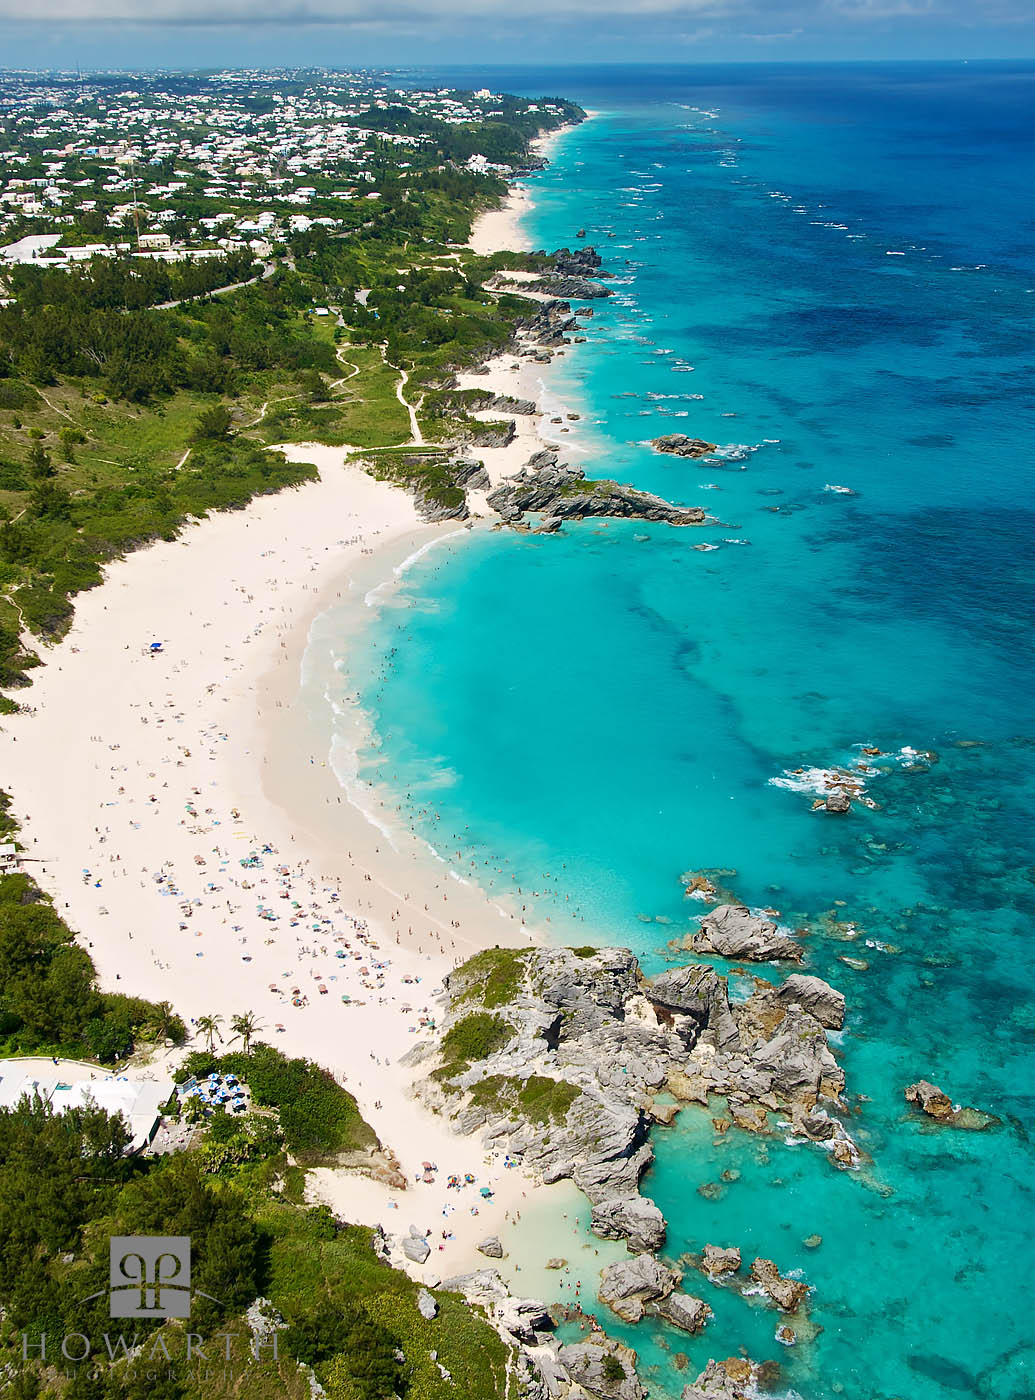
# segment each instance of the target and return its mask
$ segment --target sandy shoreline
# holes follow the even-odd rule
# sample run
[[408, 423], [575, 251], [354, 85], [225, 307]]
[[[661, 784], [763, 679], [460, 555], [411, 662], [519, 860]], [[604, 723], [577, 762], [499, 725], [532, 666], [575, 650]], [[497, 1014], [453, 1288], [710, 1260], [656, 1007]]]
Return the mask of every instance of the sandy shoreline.
[[[532, 1184], [412, 1100], [409, 1073], [397, 1063], [424, 1031], [420, 1017], [435, 1015], [434, 990], [453, 963], [494, 942], [527, 945], [535, 936], [510, 912], [458, 879], [397, 822], [374, 825], [343, 789], [318, 738], [330, 718], [306, 713], [299, 680], [312, 628], [330, 607], [362, 627], [369, 614], [366, 597], [418, 550], [461, 527], [421, 524], [408, 495], [344, 463], [344, 450], [311, 445], [286, 449], [290, 458], [317, 463], [321, 478], [187, 527], [174, 542], [159, 542], [109, 566], [103, 586], [78, 596], [73, 627], [18, 697], [32, 711], [4, 718], [0, 732], [5, 782], [37, 879], [93, 957], [102, 987], [171, 1002], [186, 1020], [219, 1014], [226, 1040], [233, 1014], [255, 1011], [266, 1039], [286, 1053], [309, 1056], [345, 1081], [411, 1183], [405, 1193], [350, 1173], [314, 1172], [311, 1191], [345, 1216], [402, 1235], [411, 1224], [434, 1235], [429, 1262], [408, 1270], [427, 1279], [484, 1262], [473, 1246], [488, 1234], [504, 1234]], [[541, 445], [538, 416], [520, 418], [514, 444], [482, 453], [493, 482], [516, 469]], [[538, 398], [531, 370], [507, 353], [462, 383]], [[480, 247], [514, 246], [513, 229], [528, 196], [513, 209], [482, 216]], [[435, 1186], [414, 1183], [424, 1159], [440, 1167]], [[460, 1193], [444, 1186], [450, 1172], [478, 1179]]]

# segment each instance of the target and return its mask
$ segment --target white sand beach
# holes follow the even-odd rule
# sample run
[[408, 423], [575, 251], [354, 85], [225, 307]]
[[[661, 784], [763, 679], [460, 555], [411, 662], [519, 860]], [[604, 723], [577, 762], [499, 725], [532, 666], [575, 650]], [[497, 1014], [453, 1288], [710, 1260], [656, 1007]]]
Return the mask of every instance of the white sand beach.
[[[479, 215], [474, 222], [469, 243], [475, 253], [485, 256], [502, 251], [530, 251], [533, 247], [522, 222], [534, 206], [532, 197], [525, 184], [512, 184], [506, 199], [499, 209], [487, 211]], [[569, 123], [531, 142], [531, 148], [534, 153], [547, 159], [563, 137], [577, 128]]]
[[[435, 1013], [434, 990], [454, 961], [492, 943], [530, 942], [530, 932], [474, 888], [450, 877], [419, 844], [396, 832], [393, 844], [346, 799], [322, 752], [305, 752], [306, 732], [293, 708], [302, 653], [313, 614], [354, 586], [360, 609], [373, 571], [378, 576], [449, 527], [420, 525], [408, 495], [342, 463], [342, 450], [311, 446], [289, 452], [320, 465], [321, 479], [190, 526], [175, 542], [155, 544], [111, 565], [104, 585], [80, 596], [72, 629], [21, 697], [33, 710], [3, 720], [4, 777], [37, 878], [95, 960], [102, 987], [172, 1002], [185, 1019], [219, 1014], [228, 1039], [231, 1015], [254, 1010], [265, 1038], [286, 1053], [309, 1056], [344, 1081], [412, 1184], [405, 1194], [353, 1175], [323, 1173], [317, 1187], [349, 1218], [400, 1230], [433, 1227], [438, 1238], [424, 1273], [462, 1266], [476, 1241], [498, 1230], [529, 1184], [410, 1099], [410, 1073], [397, 1064]], [[436, 1186], [415, 1183], [425, 1159], [439, 1167]], [[445, 1188], [450, 1172], [477, 1177], [463, 1192]]]

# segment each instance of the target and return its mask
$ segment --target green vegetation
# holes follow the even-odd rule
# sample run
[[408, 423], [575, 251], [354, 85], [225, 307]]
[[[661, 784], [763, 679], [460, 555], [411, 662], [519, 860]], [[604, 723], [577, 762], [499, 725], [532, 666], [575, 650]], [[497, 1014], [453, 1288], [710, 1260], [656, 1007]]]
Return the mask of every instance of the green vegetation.
[[38, 1053], [91, 1058], [110, 1064], [132, 1052], [136, 1041], [169, 1039], [182, 1044], [186, 1029], [167, 1003], [158, 1006], [139, 998], [98, 992], [95, 985], [95, 971], [87, 952], [77, 946], [70, 931], [32, 880], [21, 873], [0, 876], [0, 1053], [7, 1055]]
[[288, 1059], [273, 1047], [259, 1043], [249, 1052], [233, 1052], [219, 1057], [207, 1051], [188, 1054], [176, 1077], [182, 1082], [191, 1075], [204, 1076], [211, 1072], [234, 1073], [248, 1084], [254, 1103], [276, 1109], [285, 1144], [299, 1164], [312, 1166], [335, 1161], [343, 1154], [368, 1153], [380, 1147], [376, 1134], [363, 1119], [354, 1098], [326, 1070], [306, 1059]]
[[499, 1017], [483, 1012], [474, 1012], [454, 1023], [443, 1037], [441, 1048], [443, 1064], [436, 1072], [437, 1077], [448, 1080], [454, 1078], [469, 1068], [471, 1062], [485, 1059], [500, 1049], [512, 1038], [513, 1032], [508, 1022]]
[[534, 1075], [523, 1081], [519, 1078], [496, 1075], [487, 1077], [471, 1087], [470, 1096], [473, 1105], [498, 1113], [505, 1113], [543, 1126], [563, 1121], [571, 1105], [582, 1092], [575, 1084], [547, 1077]]
[[570, 951], [577, 957], [581, 959], [587, 959], [596, 955], [600, 950], [596, 947], [588, 945], [570, 948]]
[[605, 1382], [612, 1385], [620, 1383], [627, 1379], [626, 1371], [616, 1356], [609, 1353], [604, 1358], [602, 1364], [602, 1376]]
[[527, 1118], [540, 1124], [562, 1121], [571, 1105], [582, 1091], [575, 1085], [547, 1077], [533, 1075], [526, 1082], [518, 1096], [518, 1101]]
[[527, 951], [497, 947], [483, 950], [469, 959], [458, 969], [450, 974], [449, 984], [451, 995], [455, 1003], [476, 1000], [489, 1009], [507, 1005], [513, 1000], [522, 988], [528, 956]]
[[[493, 1329], [459, 1295], [437, 1292], [438, 1316], [427, 1322], [416, 1307], [418, 1284], [376, 1259], [369, 1230], [339, 1223], [325, 1207], [296, 1208], [272, 1189], [269, 1161], [241, 1164], [232, 1184], [206, 1172], [205, 1149], [148, 1161], [123, 1156], [127, 1135], [120, 1121], [90, 1108], [55, 1117], [45, 1103], [0, 1110], [0, 1356], [11, 1397], [65, 1396], [72, 1400], [188, 1400], [306, 1400], [311, 1391], [297, 1361], [312, 1364], [332, 1400], [498, 1400], [506, 1394], [507, 1349]], [[113, 1321], [108, 1314], [109, 1237], [114, 1234], [187, 1235], [192, 1244], [191, 1319]], [[284, 1321], [277, 1334], [277, 1358], [270, 1344], [251, 1357], [243, 1311], [260, 1295]], [[185, 1364], [187, 1329], [212, 1356], [222, 1357], [227, 1334], [232, 1338], [232, 1366]], [[94, 1340], [89, 1363], [66, 1362], [59, 1357], [60, 1338], [75, 1331]], [[143, 1348], [139, 1367], [119, 1359], [119, 1330]], [[115, 1361], [108, 1360], [100, 1340], [106, 1332], [112, 1338]], [[49, 1366], [41, 1365], [38, 1352], [45, 1332]], [[23, 1335], [30, 1361], [22, 1360]], [[446, 1381], [433, 1355], [452, 1378]]]
[[[473, 255], [464, 245], [474, 216], [507, 192], [502, 178], [463, 166], [471, 153], [519, 168], [528, 163], [531, 139], [541, 131], [582, 116], [577, 106], [557, 100], [536, 104], [504, 95], [484, 115], [456, 124], [398, 103], [372, 107], [360, 118], [374, 134], [362, 159], [365, 198], [355, 198], [356, 167], [314, 174], [307, 231], [287, 233], [263, 267], [247, 248], [205, 260], [167, 263], [133, 256], [128, 244], [65, 270], [47, 266], [46, 257], [5, 269], [0, 321], [0, 689], [22, 685], [36, 659], [22, 638], [58, 639], [68, 627], [75, 595], [100, 581], [102, 563], [149, 540], [172, 538], [186, 518], [243, 505], [256, 494], [300, 483], [315, 473], [269, 450], [276, 443], [316, 441], [364, 450], [367, 468], [448, 512], [464, 501], [449, 454], [388, 453], [410, 440], [410, 415], [397, 393], [407, 373], [406, 396], [433, 442], [460, 431], [473, 445], [493, 430], [470, 419], [464, 406], [477, 400], [444, 389], [456, 370], [504, 347], [531, 305], [518, 295], [488, 291], [484, 283], [501, 268], [542, 268], [545, 254]], [[78, 153], [68, 158], [66, 178], [90, 186], [91, 204], [53, 226], [65, 246], [102, 236], [114, 242], [107, 215], [115, 201], [104, 191], [112, 166]], [[254, 204], [234, 210], [210, 190], [211, 177], [180, 169], [180, 158], [155, 162], [154, 179], [179, 178], [171, 236], [202, 235], [201, 218], [254, 213]], [[0, 153], [17, 156], [19, 179], [41, 175], [46, 157], [28, 116], [20, 122], [0, 120]], [[269, 93], [260, 87], [224, 93], [225, 102], [269, 114]], [[165, 76], [160, 91], [166, 103], [197, 83]], [[5, 237], [48, 231], [46, 217], [8, 227]], [[172, 212], [167, 204], [141, 204], [143, 215]], [[388, 136], [421, 138], [396, 146]], [[118, 95], [106, 92], [95, 113]]]
[[375, 455], [355, 454], [356, 460], [360, 460], [369, 474], [380, 480], [390, 481], [413, 490], [421, 500], [453, 510], [465, 501], [465, 492], [457, 482], [457, 464], [448, 454], [433, 448], [419, 448], [414, 450], [385, 452]]

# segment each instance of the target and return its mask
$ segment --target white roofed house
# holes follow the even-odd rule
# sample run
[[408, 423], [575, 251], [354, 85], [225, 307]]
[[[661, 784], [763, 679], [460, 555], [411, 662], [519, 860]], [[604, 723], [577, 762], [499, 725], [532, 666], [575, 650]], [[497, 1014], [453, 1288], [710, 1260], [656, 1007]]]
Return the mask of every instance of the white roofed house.
[[129, 1151], [139, 1151], [150, 1143], [159, 1125], [162, 1109], [171, 1097], [174, 1087], [171, 1077], [156, 1074], [154, 1078], [138, 1079], [112, 1074], [83, 1062], [29, 1058], [0, 1060], [0, 1108], [14, 1108], [24, 1098], [31, 1100], [36, 1097], [48, 1103], [56, 1114], [92, 1104], [111, 1115], [121, 1116], [131, 1136]]

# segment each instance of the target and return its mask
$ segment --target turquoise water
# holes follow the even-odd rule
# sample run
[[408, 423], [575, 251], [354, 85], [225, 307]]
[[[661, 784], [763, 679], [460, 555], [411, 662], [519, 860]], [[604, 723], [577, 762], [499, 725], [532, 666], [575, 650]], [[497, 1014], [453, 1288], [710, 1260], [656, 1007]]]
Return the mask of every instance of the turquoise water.
[[[1035, 1393], [1035, 1346], [1022, 1286], [1035, 1235], [1031, 1188], [1033, 805], [1032, 337], [1035, 68], [926, 66], [914, 68], [627, 70], [486, 74], [496, 88], [564, 92], [602, 113], [563, 141], [549, 170], [534, 179], [529, 231], [538, 246], [569, 245], [582, 225], [616, 275], [616, 297], [595, 304], [589, 339], [547, 370], [548, 401], [583, 415], [564, 440], [571, 461], [710, 510], [721, 522], [700, 530], [586, 521], [556, 537], [476, 534], [426, 555], [405, 577], [411, 608], [383, 613], [354, 674], [384, 746], [368, 756], [367, 775], [388, 781], [443, 855], [494, 888], [509, 887], [563, 940], [629, 943], [653, 972], [702, 908], [683, 897], [680, 872], [720, 867], [736, 896], [810, 927], [808, 968], [845, 990], [851, 1012], [839, 1045], [847, 1075], [853, 1134], [873, 1161], [861, 1173], [838, 1173], [818, 1150], [732, 1132], [714, 1140], [708, 1113], [690, 1109], [656, 1139], [657, 1165], [643, 1184], [670, 1219], [669, 1254], [729, 1243], [805, 1272], [819, 1335], [788, 1351], [774, 1340], [776, 1315], [700, 1281], [717, 1315], [702, 1338], [625, 1328], [661, 1394], [677, 1394], [685, 1380], [671, 1353], [687, 1352], [690, 1369], [740, 1349], [783, 1364], [782, 1387], [806, 1397], [1017, 1400]], [[791, 769], [849, 761], [865, 743], [891, 753], [868, 786], [877, 808], [834, 817], [811, 811], [812, 793], [776, 783]], [[1004, 1121], [997, 1133], [964, 1134], [929, 1128], [906, 1113], [901, 1087], [921, 1075]], [[644, 442], [672, 430], [721, 443], [717, 461], [659, 459]], [[716, 1202], [696, 1191], [736, 1171]]]

